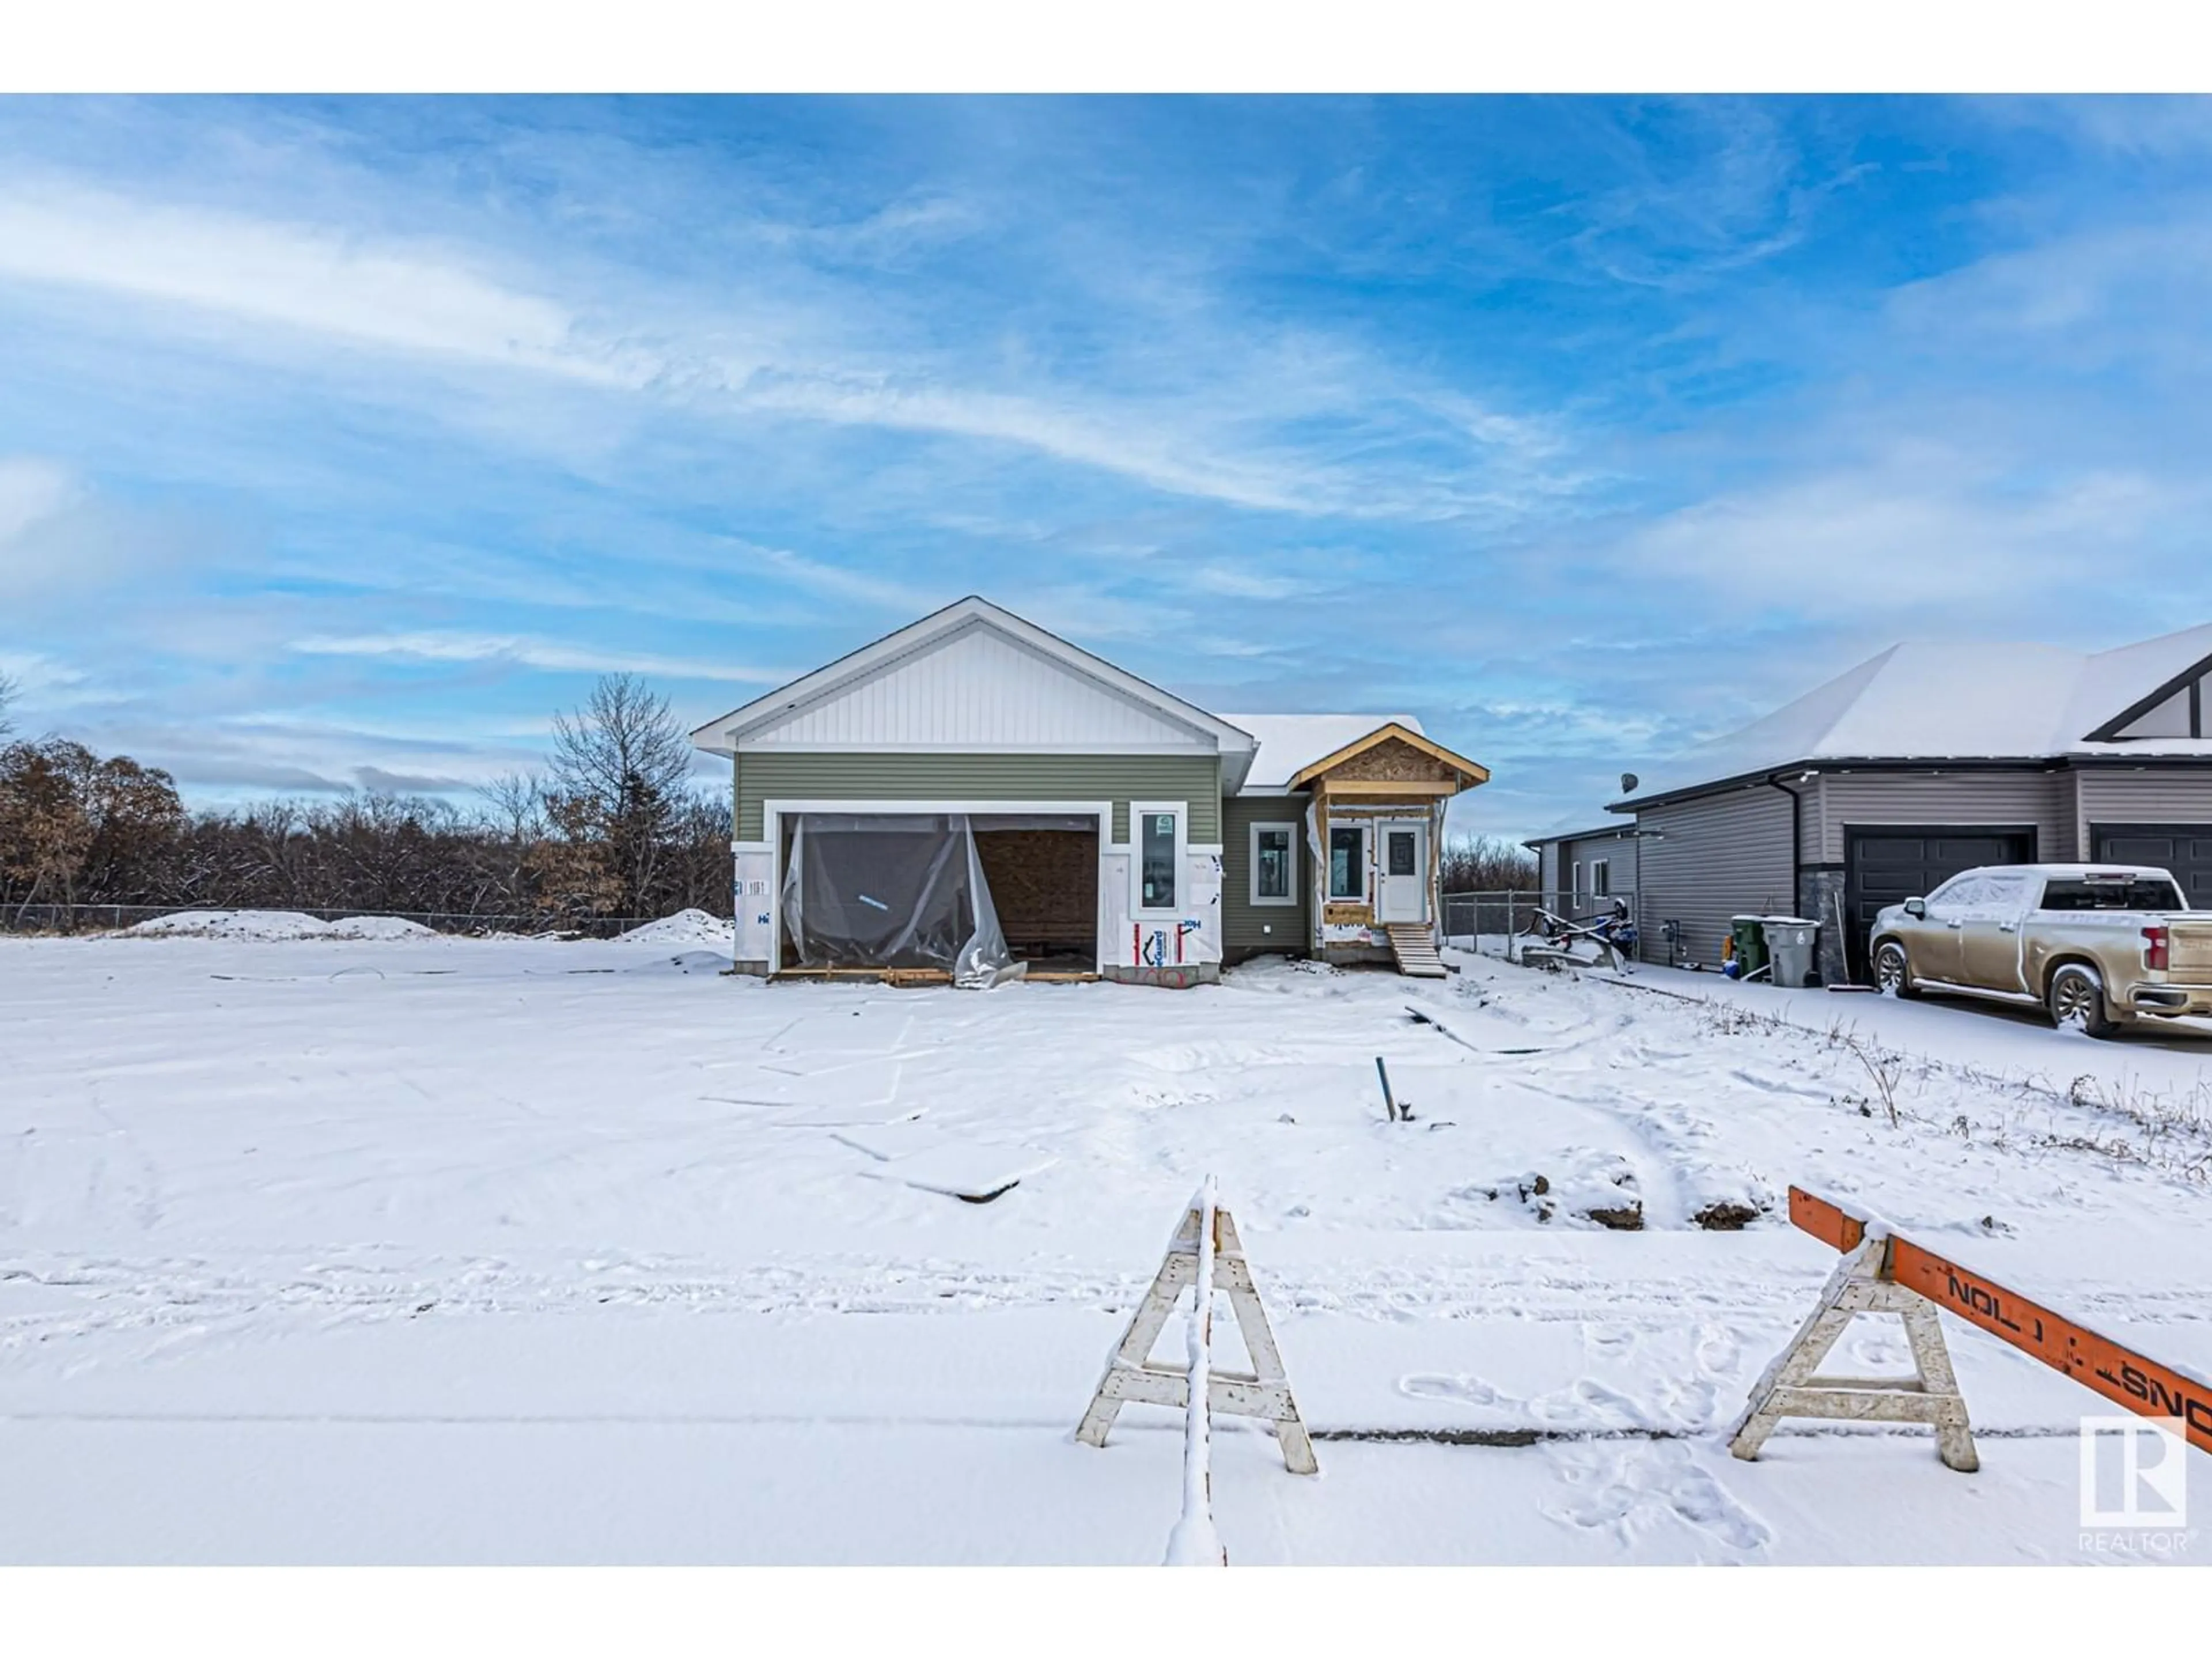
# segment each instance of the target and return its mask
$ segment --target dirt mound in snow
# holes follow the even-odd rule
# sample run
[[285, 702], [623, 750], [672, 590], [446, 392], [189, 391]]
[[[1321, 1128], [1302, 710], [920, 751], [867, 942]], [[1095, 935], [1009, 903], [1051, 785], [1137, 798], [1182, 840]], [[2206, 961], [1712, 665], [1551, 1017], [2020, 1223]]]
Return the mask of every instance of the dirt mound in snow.
[[635, 928], [618, 936], [622, 941], [664, 945], [718, 945], [730, 949], [734, 944], [734, 922], [729, 920], [718, 918], [697, 908], [688, 908], [675, 915]]
[[358, 916], [331, 923], [296, 912], [242, 909], [183, 911], [144, 921], [125, 930], [130, 935], [146, 937], [190, 937], [278, 941], [313, 939], [392, 940], [436, 938], [434, 930], [399, 917]]
[[327, 938], [369, 940], [395, 940], [438, 938], [434, 929], [403, 918], [389, 916], [362, 916], [344, 919], [329, 925]]
[[242, 910], [189, 910], [149, 920], [125, 930], [129, 935], [146, 937], [179, 936], [277, 940], [328, 938], [332, 931], [331, 925], [301, 913], [246, 909]]

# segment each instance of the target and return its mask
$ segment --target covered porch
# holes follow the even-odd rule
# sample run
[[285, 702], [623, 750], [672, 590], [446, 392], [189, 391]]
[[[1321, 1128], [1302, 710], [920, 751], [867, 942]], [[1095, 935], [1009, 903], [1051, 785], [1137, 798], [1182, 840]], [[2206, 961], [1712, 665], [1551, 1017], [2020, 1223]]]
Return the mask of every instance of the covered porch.
[[1412, 976], [1443, 977], [1446, 971], [1438, 954], [1441, 854], [1447, 805], [1453, 797], [1488, 781], [1487, 769], [1401, 725], [1390, 723], [1303, 769], [1291, 787], [1310, 792], [1307, 830], [1315, 867], [1310, 947], [1316, 957], [1332, 963], [1389, 964]]

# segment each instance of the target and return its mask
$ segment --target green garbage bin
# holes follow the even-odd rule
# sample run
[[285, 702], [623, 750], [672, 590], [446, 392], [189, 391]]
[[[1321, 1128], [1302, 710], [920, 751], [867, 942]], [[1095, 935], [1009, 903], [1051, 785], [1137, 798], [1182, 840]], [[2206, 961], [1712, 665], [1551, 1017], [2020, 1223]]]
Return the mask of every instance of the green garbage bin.
[[1736, 977], [1744, 978], [1766, 966], [1769, 959], [1765, 929], [1765, 918], [1761, 915], [1736, 915], [1731, 919], [1731, 933], [1734, 943]]

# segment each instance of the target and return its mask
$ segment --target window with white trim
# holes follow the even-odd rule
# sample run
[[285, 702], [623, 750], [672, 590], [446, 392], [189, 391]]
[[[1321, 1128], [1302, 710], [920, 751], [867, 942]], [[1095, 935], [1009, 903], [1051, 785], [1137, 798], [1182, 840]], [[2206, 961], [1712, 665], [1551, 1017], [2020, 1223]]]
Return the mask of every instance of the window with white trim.
[[1287, 823], [1255, 823], [1250, 826], [1249, 902], [1255, 906], [1292, 906], [1298, 902], [1296, 884], [1296, 850], [1298, 825]]
[[1181, 875], [1184, 862], [1186, 803], [1131, 803], [1130, 811], [1133, 912], [1140, 915], [1168, 915], [1180, 911]]
[[1366, 825], [1355, 823], [1331, 823], [1328, 834], [1328, 878], [1327, 893], [1330, 901], [1362, 902], [1367, 897]]
[[1590, 895], [1595, 897], [1610, 896], [1609, 860], [1593, 860], [1590, 868]]
[[1569, 893], [1570, 899], [1578, 898], [1583, 890], [1583, 863], [1577, 860], [1571, 862]]

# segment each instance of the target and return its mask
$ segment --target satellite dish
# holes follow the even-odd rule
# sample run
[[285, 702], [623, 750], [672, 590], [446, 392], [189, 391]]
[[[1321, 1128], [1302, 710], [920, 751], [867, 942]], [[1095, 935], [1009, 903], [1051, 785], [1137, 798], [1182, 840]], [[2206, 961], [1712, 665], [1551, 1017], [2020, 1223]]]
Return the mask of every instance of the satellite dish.
[[1632, 794], [1640, 783], [1638, 775], [1631, 772], [1625, 772], [1620, 775], [1620, 789], [1623, 795]]

